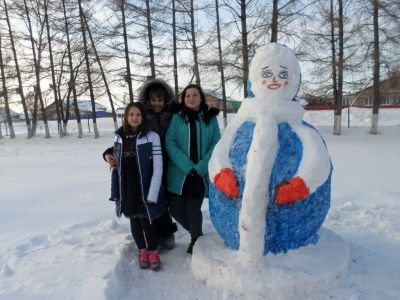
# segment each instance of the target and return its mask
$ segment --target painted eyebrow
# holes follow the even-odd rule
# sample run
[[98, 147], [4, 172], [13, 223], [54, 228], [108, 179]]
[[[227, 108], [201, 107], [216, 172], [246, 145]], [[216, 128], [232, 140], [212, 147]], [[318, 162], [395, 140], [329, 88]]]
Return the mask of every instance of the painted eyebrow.
[[279, 67], [286, 69], [287, 69], [287, 67], [281, 66]]

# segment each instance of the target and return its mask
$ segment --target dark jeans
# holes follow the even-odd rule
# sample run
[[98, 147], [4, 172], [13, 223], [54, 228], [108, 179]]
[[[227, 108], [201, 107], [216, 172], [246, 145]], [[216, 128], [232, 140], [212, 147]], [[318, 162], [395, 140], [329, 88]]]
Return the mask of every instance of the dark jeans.
[[154, 224], [150, 224], [149, 219], [145, 218], [130, 217], [130, 223], [132, 235], [139, 250], [140, 249], [146, 248], [150, 251], [157, 250], [157, 235], [156, 230]]
[[178, 195], [174, 194], [170, 194], [168, 201], [171, 214], [175, 220], [181, 224], [190, 234], [192, 238], [196, 239], [202, 235], [202, 224], [203, 218], [201, 208], [203, 201], [204, 197], [198, 198], [190, 198], [182, 197]]
[[155, 225], [158, 236], [158, 237], [163, 238], [163, 239], [168, 237], [175, 233], [177, 231], [177, 227], [176, 223], [173, 223], [172, 218], [168, 209], [162, 214], [162, 215], [152, 221]]

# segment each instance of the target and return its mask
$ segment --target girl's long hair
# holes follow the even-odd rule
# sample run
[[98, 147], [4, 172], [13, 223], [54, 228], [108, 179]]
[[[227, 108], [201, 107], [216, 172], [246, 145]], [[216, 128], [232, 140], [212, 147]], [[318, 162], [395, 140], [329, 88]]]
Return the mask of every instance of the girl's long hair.
[[130, 102], [126, 107], [124, 113], [123, 123], [122, 126], [125, 134], [129, 134], [133, 133], [133, 128], [129, 125], [128, 120], [128, 115], [131, 108], [134, 107], [138, 108], [140, 110], [142, 117], [142, 122], [139, 126], [138, 131], [142, 133], [143, 134], [147, 134], [149, 130], [149, 124], [145, 108], [143, 104], [139, 102]]

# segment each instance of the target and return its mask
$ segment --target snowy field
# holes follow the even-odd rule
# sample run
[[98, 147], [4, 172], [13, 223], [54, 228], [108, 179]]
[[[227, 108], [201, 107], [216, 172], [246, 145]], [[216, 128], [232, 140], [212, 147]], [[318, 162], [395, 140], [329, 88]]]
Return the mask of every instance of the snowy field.
[[[111, 144], [113, 137], [111, 119], [98, 119], [100, 139], [93, 139], [93, 132], [88, 132], [87, 122], [83, 122], [84, 138], [76, 139], [75, 124], [71, 120], [69, 136], [59, 139], [52, 122], [51, 127], [52, 138], [44, 140], [42, 131], [38, 130], [38, 136], [27, 141], [23, 123], [14, 125], [18, 138], [10, 140], [2, 123], [3, 138], [0, 142], [0, 300], [105, 299], [109, 300], [126, 299], [247, 299], [245, 290], [240, 296], [227, 291], [214, 289], [195, 279], [191, 272], [190, 259], [185, 253], [190, 238], [181, 227], [176, 236], [177, 246], [174, 250], [161, 252], [162, 270], [158, 272], [140, 270], [136, 262], [135, 246], [130, 233], [128, 220], [115, 218], [113, 203], [107, 200], [109, 195], [109, 174], [106, 164], [101, 157], [103, 150]], [[347, 110], [343, 111], [342, 136], [332, 136], [333, 111], [306, 112], [305, 120], [316, 126], [325, 138], [334, 165], [331, 209], [323, 226], [339, 234], [349, 244], [351, 260], [348, 273], [337, 285], [327, 292], [316, 294], [313, 299], [400, 299], [400, 133], [400, 109], [380, 109], [380, 134], [373, 136], [368, 134], [371, 110], [351, 108], [351, 127], [347, 129]], [[203, 205], [205, 234], [212, 234], [214, 230], [209, 217], [207, 201]]]

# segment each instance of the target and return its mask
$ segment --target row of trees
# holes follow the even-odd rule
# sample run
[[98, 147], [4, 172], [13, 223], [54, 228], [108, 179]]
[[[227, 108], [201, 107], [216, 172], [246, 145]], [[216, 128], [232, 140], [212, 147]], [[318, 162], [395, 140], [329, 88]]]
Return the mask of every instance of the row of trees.
[[335, 99], [335, 113], [334, 134], [340, 134], [342, 95], [357, 90], [373, 82], [375, 89], [371, 133], [377, 133], [379, 102], [379, 80], [398, 70], [400, 55], [400, 3], [396, 0], [274, 0], [270, 2], [263, 0], [100, 0], [24, 0], [18, 1], [0, 0], [0, 67], [1, 73], [0, 98], [3, 102], [11, 137], [15, 137], [10, 114], [10, 106], [15, 103], [22, 105], [29, 139], [34, 135], [38, 119], [43, 120], [46, 138], [50, 136], [46, 115], [47, 104], [53, 102], [56, 109], [59, 137], [66, 135], [71, 108], [78, 123], [78, 136], [82, 138], [82, 129], [77, 102], [80, 96], [89, 97], [92, 103], [94, 136], [99, 137], [95, 112], [95, 99], [105, 99], [109, 102], [114, 118], [114, 127], [118, 128], [114, 106], [135, 100], [135, 90], [148, 78], [160, 77], [172, 82], [177, 95], [180, 87], [194, 81], [205, 89], [220, 92], [225, 100], [228, 94], [246, 97], [249, 61], [257, 47], [273, 40], [290, 46], [297, 54], [303, 65], [303, 82], [301, 93], [319, 96], [333, 95]]

